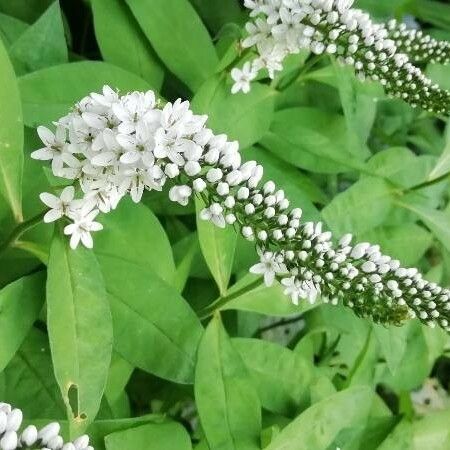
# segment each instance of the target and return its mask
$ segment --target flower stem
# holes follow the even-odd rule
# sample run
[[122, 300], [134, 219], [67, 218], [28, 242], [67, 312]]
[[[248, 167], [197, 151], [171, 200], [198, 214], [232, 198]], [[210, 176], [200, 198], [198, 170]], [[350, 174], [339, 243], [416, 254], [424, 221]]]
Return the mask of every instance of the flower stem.
[[211, 304], [204, 308], [205, 309], [200, 310], [198, 314], [201, 320], [205, 319], [212, 316], [216, 311], [222, 308], [228, 303], [233, 300], [253, 290], [258, 287], [263, 283], [262, 278], [258, 278], [258, 279], [236, 291], [228, 295], [219, 298]]
[[23, 222], [16, 226], [9, 236], [0, 246], [0, 254], [6, 250], [10, 247], [14, 246], [20, 237], [29, 230], [37, 225], [42, 222], [44, 216], [47, 211], [44, 211], [26, 221]]

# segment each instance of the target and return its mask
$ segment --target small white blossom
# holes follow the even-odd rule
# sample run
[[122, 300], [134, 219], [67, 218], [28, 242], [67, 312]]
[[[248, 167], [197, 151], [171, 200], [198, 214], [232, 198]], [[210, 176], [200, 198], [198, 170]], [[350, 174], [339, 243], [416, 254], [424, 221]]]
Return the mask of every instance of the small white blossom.
[[250, 62], [246, 62], [243, 67], [242, 70], [237, 68], [233, 68], [231, 72], [231, 77], [233, 78], [234, 82], [232, 89], [232, 93], [235, 94], [241, 91], [244, 93], [248, 93], [250, 90], [250, 82], [256, 78], [257, 72], [253, 68]]
[[270, 286], [273, 284], [276, 275], [286, 273], [287, 271], [286, 266], [278, 261], [277, 255], [271, 252], [260, 252], [260, 262], [254, 265], [250, 268], [250, 272], [254, 274], [263, 275], [266, 286]]

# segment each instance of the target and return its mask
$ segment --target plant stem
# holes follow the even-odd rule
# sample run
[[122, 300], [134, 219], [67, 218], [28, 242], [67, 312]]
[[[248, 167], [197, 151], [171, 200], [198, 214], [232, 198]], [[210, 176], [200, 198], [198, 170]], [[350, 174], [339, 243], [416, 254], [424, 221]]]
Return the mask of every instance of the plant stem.
[[418, 190], [423, 189], [438, 183], [449, 177], [450, 173], [450, 172], [448, 172], [432, 180], [420, 183], [407, 189], [405, 192], [417, 191]]
[[44, 211], [33, 217], [28, 220], [21, 223], [13, 230], [9, 236], [0, 246], [0, 253], [4, 252], [7, 248], [14, 246], [20, 237], [29, 230], [37, 225], [42, 222], [44, 216], [47, 211]]
[[215, 311], [219, 310], [225, 305], [231, 301], [258, 287], [262, 284], [262, 278], [258, 278], [258, 279], [238, 290], [229, 295], [224, 296], [219, 298], [211, 304], [204, 308], [198, 314], [201, 320], [205, 319], [213, 315]]

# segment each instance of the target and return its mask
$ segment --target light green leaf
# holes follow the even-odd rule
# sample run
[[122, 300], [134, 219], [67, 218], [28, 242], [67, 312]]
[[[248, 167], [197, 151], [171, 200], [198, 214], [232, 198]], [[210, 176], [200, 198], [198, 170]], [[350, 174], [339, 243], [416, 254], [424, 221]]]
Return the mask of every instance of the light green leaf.
[[405, 199], [395, 201], [397, 204], [413, 212], [432, 232], [447, 250], [450, 250], [450, 216], [445, 212], [429, 208], [409, 201], [405, 197]]
[[23, 165], [23, 122], [19, 91], [14, 71], [5, 48], [0, 39], [0, 77], [2, 87], [0, 91], [0, 120], [1, 124], [0, 131], [0, 193], [8, 203], [12, 211], [16, 221], [22, 221], [21, 192], [21, 188]]
[[127, 3], [156, 52], [169, 69], [194, 92], [199, 88], [203, 81], [213, 74], [218, 61], [217, 55], [209, 34], [197, 14], [195, 10], [188, 0], [126, 0]]
[[163, 378], [182, 383], [192, 383], [197, 350], [203, 329], [196, 315], [186, 302], [175, 289], [161, 279], [152, 268], [139, 265], [122, 259], [120, 254], [111, 253], [108, 257], [105, 253], [98, 256], [105, 279], [110, 301], [114, 326], [114, 348], [120, 355], [134, 366]]
[[366, 231], [358, 236], [359, 239], [370, 242], [376, 243], [381, 246], [382, 252], [389, 255], [394, 258], [398, 259], [406, 266], [412, 266], [418, 262], [428, 249], [432, 242], [432, 235], [421, 226], [414, 223], [405, 223], [398, 226], [384, 226], [375, 228], [375, 229]]
[[67, 238], [57, 231], [51, 245], [48, 268], [47, 291], [47, 321], [51, 350], [55, 373], [66, 406], [72, 433], [82, 433], [89, 423], [93, 421], [98, 411], [106, 384], [112, 349], [112, 321], [104, 283], [100, 268], [93, 252], [80, 247], [75, 251], [70, 249]]
[[105, 437], [106, 450], [121, 450], [128, 448], [135, 450], [188, 450], [192, 448], [190, 438], [186, 430], [179, 424], [174, 422], [170, 423], [154, 424], [150, 423], [126, 430], [117, 432], [110, 434]]
[[89, 93], [101, 91], [103, 85], [108, 84], [114, 89], [119, 89], [123, 91], [140, 90], [146, 90], [152, 88], [149, 84], [136, 75], [108, 63], [97, 61], [83, 61], [50, 67], [26, 75], [18, 79], [24, 112], [24, 120], [27, 125], [33, 127], [51, 122], [67, 114], [74, 104]]
[[376, 97], [379, 95], [380, 85], [371, 84], [366, 82], [362, 83], [356, 79], [353, 69], [348, 67], [341, 67], [336, 64], [334, 64], [338, 89], [347, 126], [348, 134], [349, 150], [353, 152], [356, 156], [368, 156], [370, 152], [366, 145], [368, 139], [375, 120], [377, 109]]
[[164, 71], [155, 53], [131, 12], [123, 0], [94, 0], [92, 4], [96, 37], [104, 60], [136, 74], [150, 83], [156, 90], [160, 89], [164, 76]]
[[125, 388], [134, 369], [132, 365], [116, 353], [113, 352], [109, 371], [107, 384], [105, 390], [105, 395], [110, 405], [118, 401]]
[[322, 215], [325, 221], [333, 232], [339, 236], [347, 232], [356, 233], [362, 233], [375, 227], [381, 224], [388, 215], [392, 207], [392, 189], [388, 183], [380, 178], [368, 177], [360, 180], [345, 191], [337, 195], [322, 211]]
[[365, 424], [371, 406], [373, 394], [371, 390], [366, 387], [358, 387], [345, 390], [333, 395], [310, 407], [279, 433], [265, 450], [327, 450], [341, 431], [347, 428], [361, 426]]
[[224, 450], [255, 450], [260, 449], [259, 440], [261, 429], [261, 415], [259, 399], [248, 373], [239, 354], [233, 346], [223, 327], [219, 316], [215, 316], [210, 322], [199, 347], [198, 360], [195, 377], [195, 396], [202, 426], [210, 448]]
[[8, 285], [0, 291], [0, 342], [2, 343], [0, 347], [0, 372], [2, 371], [17, 351], [35, 321], [38, 317], [45, 300], [44, 281], [44, 274], [41, 272], [33, 275], [26, 276]]
[[270, 132], [265, 135], [261, 142], [263, 146], [294, 166], [314, 172], [321, 173], [338, 173], [363, 168], [362, 160], [357, 158], [350, 152], [348, 147], [346, 126], [344, 116], [326, 113], [316, 108], [298, 107], [286, 109], [276, 112], [271, 127]]
[[22, 409], [25, 416], [30, 420], [43, 417], [50, 419], [60, 419], [65, 417], [65, 409], [53, 371], [50, 350], [47, 336], [40, 330], [33, 328], [9, 364], [4, 371], [5, 381], [5, 395], [2, 400]]
[[231, 85], [226, 82], [223, 77], [215, 76], [206, 81], [197, 92], [192, 102], [192, 109], [199, 114], [208, 114], [208, 126], [217, 133], [226, 133], [229, 139], [239, 141], [241, 149], [246, 148], [259, 141], [269, 128], [273, 115], [275, 92], [267, 86], [256, 83], [248, 94], [239, 93], [234, 95], [230, 93]]
[[108, 214], [102, 215], [99, 219], [104, 226], [106, 233], [99, 233], [95, 238], [94, 252], [100, 256], [120, 258], [125, 263], [142, 267], [144, 269], [150, 269], [163, 280], [170, 283], [174, 280], [176, 270], [171, 247], [167, 236], [161, 224], [151, 210], [140, 204], [133, 203], [129, 197], [122, 200], [117, 209]]
[[399, 366], [405, 354], [407, 346], [408, 327], [382, 326], [384, 325], [373, 324], [373, 328], [374, 334], [379, 344], [380, 353], [385, 357], [387, 364], [392, 374], [394, 374]]
[[238, 350], [246, 366], [264, 408], [275, 413], [287, 416], [297, 413], [300, 407], [306, 405], [309, 386], [313, 379], [313, 366], [298, 354], [280, 345], [256, 339], [234, 338], [231, 344]]
[[237, 234], [232, 226], [228, 226], [224, 229], [219, 228], [210, 222], [202, 220], [199, 215], [205, 205], [201, 200], [196, 198], [197, 218], [197, 224], [198, 236], [202, 252], [208, 266], [218, 286], [221, 296], [225, 295], [231, 274], [235, 250], [236, 246]]
[[428, 181], [434, 180], [450, 172], [450, 120], [447, 125], [445, 137], [446, 139], [446, 143], [441, 155], [440, 156], [438, 161], [433, 169], [428, 176]]
[[68, 61], [68, 54], [59, 2], [55, 1], [34, 24], [29, 27], [13, 44], [9, 49], [12, 60], [17, 61], [25, 71], [32, 71], [41, 69], [50, 66], [64, 63]]
[[430, 450], [447, 450], [450, 446], [450, 429], [448, 425], [450, 421], [450, 409], [430, 414], [413, 424], [413, 450], [421, 450], [425, 449]]

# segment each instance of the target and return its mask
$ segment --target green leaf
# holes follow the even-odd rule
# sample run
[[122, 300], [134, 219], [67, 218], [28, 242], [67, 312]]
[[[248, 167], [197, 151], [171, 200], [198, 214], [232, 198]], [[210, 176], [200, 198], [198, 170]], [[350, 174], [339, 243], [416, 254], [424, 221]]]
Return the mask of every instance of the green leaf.
[[334, 63], [339, 93], [343, 109], [348, 131], [349, 148], [355, 155], [368, 156], [370, 152], [366, 145], [368, 139], [375, 120], [377, 109], [376, 97], [378, 96], [380, 87], [379, 85], [359, 82], [355, 77], [354, 70], [348, 67], [341, 67]]
[[133, 203], [129, 197], [121, 201], [117, 209], [100, 217], [100, 221], [104, 225], [105, 233], [100, 233], [96, 236], [94, 250], [96, 254], [100, 256], [120, 258], [125, 263], [151, 269], [158, 276], [165, 281], [171, 283], [174, 279], [176, 270], [171, 247], [167, 236], [159, 221], [151, 210], [140, 204]]
[[22, 220], [21, 193], [21, 188], [23, 165], [23, 122], [19, 91], [14, 71], [3, 43], [0, 40], [0, 72], [2, 83], [2, 88], [0, 91], [0, 121], [2, 125], [0, 128], [0, 195], [4, 196], [10, 207], [17, 222]]
[[346, 126], [344, 117], [340, 115], [327, 113], [316, 108], [298, 107], [286, 109], [276, 112], [269, 132], [264, 137], [261, 142], [263, 146], [294, 166], [314, 172], [321, 173], [338, 173], [362, 168], [362, 161], [354, 156], [348, 147]]
[[143, 79], [148, 81], [156, 90], [160, 89], [164, 76], [164, 71], [155, 53], [131, 12], [123, 0], [94, 0], [92, 4], [96, 37], [104, 60], [137, 74]]
[[277, 344], [255, 339], [236, 338], [232, 340], [232, 344], [239, 352], [245, 364], [260, 398], [263, 407], [268, 410], [286, 416], [290, 416], [298, 412], [299, 408], [306, 405], [309, 386], [313, 379], [313, 366], [298, 354]]
[[384, 325], [373, 324], [373, 330], [376, 338], [379, 344], [380, 353], [385, 357], [388, 366], [392, 374], [394, 375], [403, 358], [406, 351], [407, 343], [408, 327], [382, 326]]
[[169, 69], [194, 92], [199, 88], [203, 81], [213, 74], [218, 61], [217, 55], [209, 34], [192, 6], [188, 0], [126, 0], [127, 3], [156, 52]]
[[447, 450], [450, 446], [450, 433], [448, 425], [450, 421], [450, 411], [448, 408], [444, 411], [437, 412], [428, 415], [413, 423], [413, 434], [414, 450], [421, 450], [425, 448], [428, 450]]
[[247, 94], [239, 93], [234, 95], [230, 94], [231, 87], [222, 76], [215, 76], [206, 81], [196, 93], [192, 102], [192, 107], [195, 112], [201, 114], [208, 114], [208, 127], [219, 133], [227, 133], [229, 140], [238, 140], [241, 148], [246, 148], [259, 141], [269, 129], [273, 116], [275, 92], [267, 86], [256, 83], [252, 86], [252, 90]]
[[38, 317], [45, 300], [44, 283], [44, 277], [42, 272], [36, 274], [23, 277], [0, 290], [0, 342], [2, 343], [0, 347], [0, 372], [2, 371], [17, 351], [35, 321]]
[[379, 225], [385, 220], [392, 208], [392, 189], [388, 183], [382, 179], [373, 177], [368, 177], [360, 180], [345, 191], [337, 195], [322, 211], [322, 215], [325, 221], [334, 233], [339, 236], [347, 232], [356, 233], [362, 233]]
[[93, 252], [80, 247], [75, 251], [70, 249], [67, 238], [57, 231], [51, 244], [48, 268], [47, 291], [47, 323], [55, 373], [67, 410], [72, 432], [81, 433], [96, 416], [106, 384], [112, 349], [112, 321], [104, 283], [100, 268]]
[[240, 23], [245, 17], [241, 9], [237, 0], [222, 0], [218, 2], [213, 2], [209, 0], [191, 0], [191, 3], [194, 5], [205, 22], [214, 33], [218, 33], [224, 25], [231, 22]]
[[432, 235], [421, 226], [414, 223], [403, 223], [402, 225], [394, 226], [386, 226], [378, 227], [372, 230], [366, 231], [358, 236], [359, 239], [370, 242], [376, 243], [380, 245], [383, 253], [401, 261], [404, 266], [412, 266], [418, 262], [432, 243]]
[[440, 156], [438, 161], [433, 169], [428, 176], [428, 181], [434, 180], [450, 172], [450, 122], [448, 122], [445, 135], [446, 143], [441, 155]]
[[446, 212], [436, 210], [408, 201], [406, 198], [401, 200], [397, 200], [396, 203], [404, 208], [413, 212], [433, 233], [436, 237], [447, 250], [450, 250], [450, 229], [449, 225], [450, 217]]
[[110, 255], [100, 254], [99, 259], [105, 279], [110, 301], [114, 326], [114, 348], [120, 355], [134, 366], [163, 378], [181, 383], [192, 383], [196, 358], [197, 349], [203, 330], [198, 318], [186, 302], [175, 289], [165, 282], [149, 267], [144, 267], [123, 259], [120, 254], [112, 251]]
[[125, 388], [128, 381], [134, 369], [134, 367], [124, 359], [117, 354], [118, 353], [113, 352], [111, 361], [111, 365], [109, 371], [107, 384], [105, 390], [105, 395], [109, 403], [113, 404], [118, 401]]
[[197, 218], [197, 224], [198, 236], [202, 252], [208, 266], [218, 286], [220, 293], [222, 296], [226, 293], [232, 269], [237, 237], [236, 232], [232, 226], [228, 226], [224, 229], [219, 228], [210, 222], [199, 218], [200, 211], [206, 206], [201, 200], [196, 198]]
[[186, 430], [179, 423], [170, 423], [154, 424], [150, 423], [126, 430], [110, 434], [105, 437], [106, 450], [121, 450], [128, 448], [135, 450], [188, 450], [192, 448], [190, 438]]
[[310, 407], [280, 432], [265, 450], [327, 450], [341, 431], [347, 428], [361, 426], [365, 424], [371, 406], [373, 394], [371, 390], [366, 387], [358, 387], [345, 390], [333, 395]]
[[[397, 425], [393, 431], [382, 443], [378, 448], [378, 450], [401, 450], [413, 448], [412, 446], [413, 426], [412, 424], [406, 421], [402, 421]], [[429, 447], [427, 444], [427, 450]]]
[[83, 97], [94, 91], [98, 92], [106, 84], [123, 91], [150, 89], [150, 85], [139, 77], [111, 64], [97, 61], [83, 61], [50, 67], [25, 75], [19, 79], [19, 84], [24, 113], [24, 120], [27, 125], [33, 127], [43, 124], [47, 124], [67, 114], [74, 104]]
[[34, 24], [29, 27], [13, 44], [10, 48], [10, 54], [13, 61], [17, 61], [25, 71], [32, 71], [41, 69], [50, 66], [64, 63], [68, 61], [68, 53], [65, 39], [63, 22], [58, 1], [55, 1]]
[[210, 448], [224, 450], [253, 450], [260, 449], [259, 440], [261, 429], [261, 415], [259, 399], [248, 373], [241, 358], [226, 333], [221, 322], [220, 316], [215, 316], [211, 321], [202, 339], [199, 349], [195, 378], [195, 396], [202, 426]]
[[62, 419], [65, 415], [65, 409], [53, 371], [50, 350], [47, 336], [40, 330], [33, 328], [9, 364], [4, 371], [5, 379], [5, 396], [1, 399], [23, 410], [24, 415], [29, 419], [34, 419], [44, 417], [48, 419]]
[[0, 13], [0, 37], [3, 41], [6, 48], [9, 48], [19, 37], [28, 27], [29, 25], [22, 21], [6, 14]]

